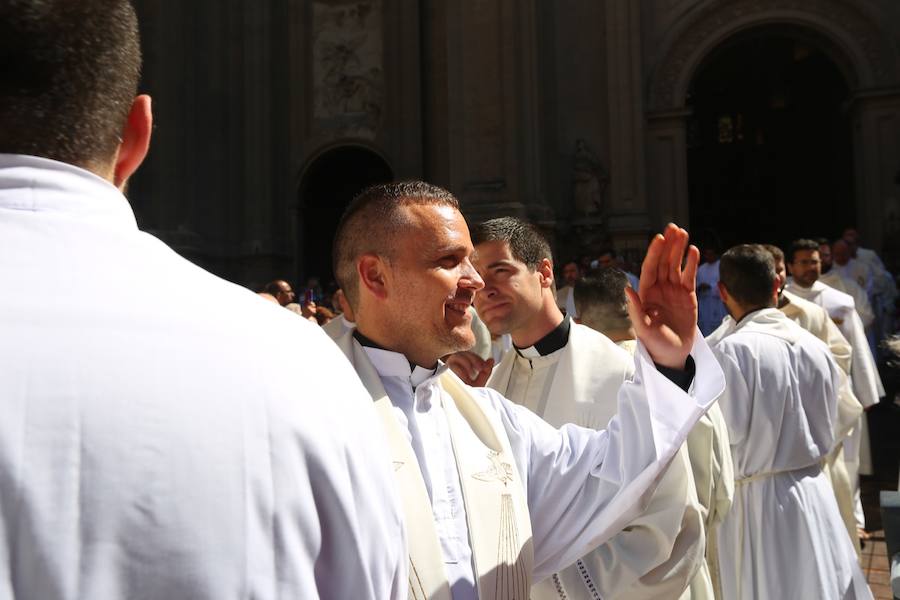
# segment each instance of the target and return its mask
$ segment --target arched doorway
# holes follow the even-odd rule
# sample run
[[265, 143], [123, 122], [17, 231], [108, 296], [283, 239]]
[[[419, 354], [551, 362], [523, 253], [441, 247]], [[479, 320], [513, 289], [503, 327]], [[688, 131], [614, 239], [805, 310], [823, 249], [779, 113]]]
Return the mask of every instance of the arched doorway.
[[318, 277], [322, 284], [326, 285], [333, 280], [331, 247], [336, 227], [343, 212], [353, 197], [369, 185], [390, 181], [394, 178], [391, 168], [382, 157], [370, 149], [361, 146], [347, 145], [328, 150], [314, 159], [304, 171], [299, 188], [300, 223], [298, 228], [302, 233], [299, 243], [300, 269], [298, 276], [298, 285], [302, 285], [309, 277]]
[[851, 92], [843, 72], [813, 36], [788, 28], [760, 27], [735, 35], [710, 52], [695, 71], [685, 103], [691, 110], [686, 132], [689, 216], [692, 231], [715, 231], [725, 247], [736, 243], [757, 241], [784, 244], [797, 237], [836, 236], [847, 225], [855, 223], [853, 148], [850, 117], [846, 106]]

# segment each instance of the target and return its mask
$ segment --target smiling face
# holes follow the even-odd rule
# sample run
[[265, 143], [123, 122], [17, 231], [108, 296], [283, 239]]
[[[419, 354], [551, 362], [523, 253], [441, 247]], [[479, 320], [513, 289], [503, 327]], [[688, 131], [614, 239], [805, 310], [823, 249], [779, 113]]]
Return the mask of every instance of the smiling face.
[[468, 311], [476, 292], [485, 285], [470, 261], [473, 250], [467, 225], [459, 211], [449, 205], [413, 205], [400, 209], [407, 224], [393, 246], [391, 258], [386, 261], [387, 296], [382, 304], [378, 318], [383, 319], [392, 338], [387, 347], [403, 353], [416, 364], [430, 368], [440, 356], [471, 348], [475, 341], [471, 326], [471, 315]]
[[529, 270], [526, 264], [518, 260], [513, 256], [508, 243], [504, 241], [487, 241], [477, 246], [474, 263], [485, 284], [484, 289], [475, 297], [475, 306], [480, 317], [492, 334], [496, 335], [514, 332], [528, 326], [532, 318], [541, 310], [543, 302], [542, 291], [544, 287], [540, 270]]

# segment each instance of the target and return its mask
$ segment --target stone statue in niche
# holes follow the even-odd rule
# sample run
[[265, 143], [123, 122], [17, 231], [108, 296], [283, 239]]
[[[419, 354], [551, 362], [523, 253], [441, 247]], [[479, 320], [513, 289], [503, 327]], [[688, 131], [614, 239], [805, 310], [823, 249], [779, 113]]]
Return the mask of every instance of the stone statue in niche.
[[573, 191], [575, 212], [579, 216], [593, 216], [602, 213], [602, 203], [603, 195], [610, 182], [610, 175], [596, 154], [582, 137], [576, 141], [573, 169], [574, 178]]

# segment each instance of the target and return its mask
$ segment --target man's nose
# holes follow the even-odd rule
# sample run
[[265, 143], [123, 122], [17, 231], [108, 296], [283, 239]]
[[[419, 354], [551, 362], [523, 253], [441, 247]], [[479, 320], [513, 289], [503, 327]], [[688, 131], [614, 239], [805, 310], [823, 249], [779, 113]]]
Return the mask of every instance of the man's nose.
[[462, 269], [459, 287], [463, 287], [477, 291], [485, 287], [484, 281], [469, 259], [465, 259], [462, 264]]

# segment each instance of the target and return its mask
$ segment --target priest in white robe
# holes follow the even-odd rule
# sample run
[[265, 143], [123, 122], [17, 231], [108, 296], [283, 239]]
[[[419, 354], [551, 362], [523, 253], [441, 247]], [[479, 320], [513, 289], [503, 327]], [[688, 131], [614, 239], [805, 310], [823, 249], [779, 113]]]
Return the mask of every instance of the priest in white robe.
[[403, 519], [383, 435], [370, 429], [375, 413], [367, 394], [343, 356], [319, 329], [247, 290], [199, 269], [154, 237], [140, 231], [123, 188], [148, 151], [152, 121], [149, 96], [135, 96], [140, 62], [137, 18], [128, 1], [45, 1], [39, 6], [4, 2], [0, 8], [0, 52], [13, 68], [0, 71], [0, 365], [0, 599], [44, 600], [357, 598], [375, 600], [405, 598], [408, 581]]
[[735, 325], [713, 348], [726, 374], [727, 386], [720, 403], [729, 432], [736, 482], [734, 504], [718, 532], [718, 550], [724, 599], [789, 598], [845, 599], [872, 597], [843, 523], [834, 495], [821, 466], [834, 446], [840, 371], [826, 345], [776, 310], [778, 283], [771, 254], [759, 245], [743, 245], [731, 249], [721, 257], [719, 291]]
[[[820, 267], [817, 243], [810, 240], [797, 240], [792, 244], [791, 259], [788, 264], [793, 278], [784, 289], [824, 308], [852, 347], [852, 358], [850, 376], [853, 393], [866, 410], [877, 403], [885, 392], [858, 313], [852, 297], [819, 281]], [[859, 493], [860, 455], [869, 455], [866, 419], [862, 415], [844, 444], [844, 457], [850, 479], [854, 487], [854, 511], [859, 529], [864, 529], [865, 523]], [[865, 451], [860, 450], [865, 445]]]
[[[437, 358], [467, 348], [473, 343], [468, 306], [484, 283], [470, 261], [473, 249], [455, 198], [449, 192], [420, 181], [376, 186], [365, 191], [350, 205], [337, 230], [335, 271], [356, 312], [358, 329], [338, 341], [373, 396], [394, 451], [393, 463], [404, 500], [407, 526], [410, 531], [411, 593], [415, 598], [525, 598], [534, 582], [553, 575], [621, 531], [639, 517], [658, 480], [698, 419], [721, 390], [721, 375], [707, 347], [696, 336], [696, 301], [693, 290], [698, 251], [690, 249], [685, 271], [680, 268], [688, 234], [672, 225], [649, 247], [640, 295], [630, 297], [642, 344], [632, 379], [620, 388], [618, 414], [604, 431], [569, 425], [556, 429], [491, 389], [468, 387]], [[689, 352], [696, 370], [691, 395], [682, 391], [690, 374]]]
[[[531, 224], [508, 216], [474, 226], [475, 264], [486, 285], [475, 297], [475, 306], [493, 334], [510, 334], [514, 345], [493, 371], [487, 385], [519, 405], [525, 406], [556, 428], [570, 423], [602, 430], [616, 413], [618, 389], [634, 374], [634, 359], [603, 335], [562, 315], [553, 297], [553, 267], [551, 250], [545, 238]], [[643, 514], [625, 530], [568, 568], [535, 585], [532, 591], [533, 600], [568, 598], [642, 598], [677, 597], [687, 586], [703, 559], [703, 531], [686, 448], [682, 448], [658, 485]], [[467, 377], [465, 367], [457, 373]], [[624, 287], [619, 291], [624, 302]]]
[[[773, 255], [779, 291], [777, 306], [787, 317], [825, 343], [842, 372], [838, 398], [838, 408], [834, 431], [836, 443], [822, 467], [832, 486], [844, 522], [858, 555], [860, 555], [860, 546], [854, 509], [853, 489], [844, 458], [844, 443], [857, 425], [864, 408], [853, 393], [849, 377], [852, 349], [824, 308], [797, 296], [785, 290], [787, 276], [783, 252], [775, 245], [762, 246]], [[736, 322], [729, 316], [724, 319], [722, 326], [706, 338], [712, 347], [735, 328]]]

